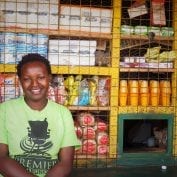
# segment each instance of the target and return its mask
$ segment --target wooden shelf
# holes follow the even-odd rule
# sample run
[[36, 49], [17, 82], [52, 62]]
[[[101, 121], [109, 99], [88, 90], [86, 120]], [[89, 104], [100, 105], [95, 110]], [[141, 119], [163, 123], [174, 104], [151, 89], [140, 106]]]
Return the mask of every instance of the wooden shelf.
[[74, 111], [79, 111], [77, 110], [86, 111], [109, 111], [110, 109], [110, 107], [108, 106], [102, 107], [104, 106], [98, 107], [100, 106], [67, 106], [69, 110]]
[[162, 113], [173, 114], [175, 110], [175, 107], [171, 106], [147, 106], [148, 107], [140, 106], [126, 106], [124, 107], [118, 107], [118, 113], [121, 114], [136, 113]]
[[123, 72], [151, 72], [155, 73], [159, 72], [160, 73], [165, 73], [163, 72], [167, 73], [167, 72], [171, 73], [175, 72], [175, 69], [173, 68], [120, 68], [120, 70], [118, 71]]
[[[121, 39], [136, 40], [149, 40], [148, 36], [142, 35], [121, 35]], [[154, 41], [158, 41], [156, 42], [163, 41], [173, 41], [174, 39], [174, 37], [169, 37], [159, 36], [155, 36], [153, 40]]]
[[112, 39], [112, 35], [110, 34], [104, 33], [88, 32], [83, 31], [67, 30], [60, 30], [44, 29], [36, 29], [20, 28], [14, 27], [10, 28], [0, 27], [0, 32], [9, 32], [22, 33], [39, 34], [45, 34], [51, 36], [62, 36], [77, 37], [94, 38], [99, 38], [108, 39]]
[[[112, 69], [109, 67], [100, 67], [92, 66], [94, 67], [86, 66], [62, 66], [52, 65], [52, 73], [55, 74], [76, 74], [93, 75], [97, 75], [110, 76], [111, 74]], [[0, 72], [16, 72], [16, 65], [14, 64], [0, 64]]]

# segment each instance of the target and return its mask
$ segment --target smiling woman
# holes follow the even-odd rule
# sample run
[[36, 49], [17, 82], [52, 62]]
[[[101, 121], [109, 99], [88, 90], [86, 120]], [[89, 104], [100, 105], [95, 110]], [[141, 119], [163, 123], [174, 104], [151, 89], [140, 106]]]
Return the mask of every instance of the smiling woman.
[[24, 92], [25, 98], [26, 103], [32, 108], [38, 110], [42, 110], [45, 106], [47, 103], [47, 96], [49, 85], [49, 83], [51, 79], [51, 70], [49, 69], [47, 69], [47, 67], [43, 61], [45, 61], [45, 58], [41, 57], [41, 61], [32, 61], [28, 60], [30, 56], [31, 58], [39, 57], [38, 55], [34, 55], [30, 54], [25, 57], [28, 58], [26, 64], [19, 65], [17, 68], [17, 72], [19, 77], [20, 82]]
[[14, 177], [16, 176], [21, 177], [51, 177], [55, 176], [60, 177], [68, 177], [72, 169], [74, 156], [74, 148], [80, 145], [75, 132], [73, 120], [71, 113], [67, 108], [52, 101], [48, 100], [47, 96], [51, 75], [51, 69], [49, 61], [40, 55], [38, 54], [29, 54], [24, 56], [17, 66], [17, 73], [23, 90], [24, 96], [4, 102], [0, 106], [0, 173], [5, 177], [9, 176]]

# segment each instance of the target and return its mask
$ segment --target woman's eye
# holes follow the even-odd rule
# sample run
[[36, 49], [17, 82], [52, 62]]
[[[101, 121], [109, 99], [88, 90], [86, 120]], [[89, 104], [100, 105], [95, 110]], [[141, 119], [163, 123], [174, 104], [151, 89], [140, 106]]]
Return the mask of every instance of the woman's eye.
[[25, 78], [22, 80], [26, 82], [29, 81], [31, 80], [28, 78]]
[[37, 78], [40, 80], [46, 79], [44, 78], [46, 77], [42, 76]]

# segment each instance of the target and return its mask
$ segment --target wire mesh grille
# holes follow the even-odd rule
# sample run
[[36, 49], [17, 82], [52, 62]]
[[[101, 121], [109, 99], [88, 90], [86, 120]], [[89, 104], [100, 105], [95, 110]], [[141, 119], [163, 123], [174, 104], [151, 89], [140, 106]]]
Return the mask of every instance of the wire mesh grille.
[[[82, 143], [82, 148], [76, 152], [75, 159], [75, 167], [101, 167], [118, 166], [117, 161], [124, 151], [127, 132], [123, 132], [122, 136], [123, 142], [120, 146], [118, 137], [120, 128], [118, 123], [119, 115], [133, 113], [135, 117], [141, 113], [145, 114], [152, 113], [175, 114], [176, 98], [176, 85], [175, 62], [176, 54], [174, 42], [175, 30], [173, 24], [173, 3], [171, 0], [161, 1], [145, 1], [123, 0], [120, 2], [109, 0], [94, 1], [90, 0], [40, 0], [36, 1], [32, 0], [7, 0], [0, 3], [0, 98], [1, 102], [17, 97], [23, 94], [18, 79], [15, 75], [16, 69], [15, 67], [23, 55], [30, 53], [38, 53], [49, 59], [52, 66], [53, 77], [49, 91], [49, 98], [58, 103], [67, 106], [72, 112], [78, 137]], [[152, 147], [147, 147], [147, 140], [137, 144], [136, 148], [132, 148], [133, 144], [130, 145], [126, 144], [126, 153], [129, 149], [137, 153], [143, 151], [146, 155], [146, 151], [159, 153], [163, 150], [173, 149], [174, 154], [176, 154], [175, 143], [175, 137], [173, 141], [174, 147], [170, 147], [167, 143], [168, 139], [162, 147], [158, 143]], [[170, 126], [164, 121], [156, 120], [151, 122], [151, 126], [155, 124], [159, 131], [165, 130]], [[129, 123], [125, 122], [124, 129], [128, 129]], [[149, 137], [154, 136], [152, 127]], [[87, 124], [82, 125], [85, 118], [87, 120]], [[175, 131], [176, 120], [174, 116], [174, 129]], [[101, 137], [105, 140], [100, 145]], [[158, 11], [154, 8], [159, 7]], [[131, 126], [133, 129], [136, 124]]]

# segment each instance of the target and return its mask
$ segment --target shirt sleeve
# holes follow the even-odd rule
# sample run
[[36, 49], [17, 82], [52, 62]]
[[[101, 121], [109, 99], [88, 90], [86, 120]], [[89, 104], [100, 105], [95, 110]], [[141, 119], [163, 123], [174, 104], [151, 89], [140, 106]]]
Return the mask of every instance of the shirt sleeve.
[[61, 149], [63, 147], [74, 146], [75, 148], [79, 148], [80, 146], [80, 141], [78, 139], [75, 131], [73, 118], [70, 111], [66, 108], [64, 108], [62, 112], [62, 117], [64, 128], [64, 134], [61, 145]]
[[6, 124], [6, 108], [5, 110], [6, 107], [4, 103], [1, 103], [0, 106], [0, 143], [7, 144], [8, 144], [7, 135], [6, 125], [5, 127]]

